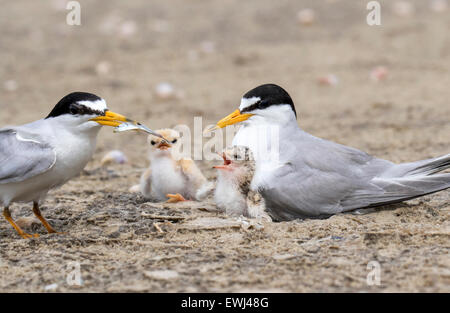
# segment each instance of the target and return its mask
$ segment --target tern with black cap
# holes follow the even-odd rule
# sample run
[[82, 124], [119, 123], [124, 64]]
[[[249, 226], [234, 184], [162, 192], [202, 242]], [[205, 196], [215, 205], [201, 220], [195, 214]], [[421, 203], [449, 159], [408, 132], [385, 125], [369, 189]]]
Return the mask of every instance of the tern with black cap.
[[[380, 206], [404, 201], [450, 188], [450, 173], [441, 172], [450, 168], [450, 154], [435, 158], [408, 163], [395, 164], [389, 161], [373, 157], [362, 151], [313, 136], [300, 129], [297, 123], [297, 113], [292, 99], [284, 89], [274, 84], [265, 84], [251, 90], [242, 97], [239, 109], [218, 122], [215, 128], [220, 128], [237, 123], [241, 125], [233, 140], [233, 145], [246, 146], [250, 148], [256, 158], [256, 168], [251, 188], [260, 192], [264, 198], [267, 212], [276, 220], [291, 220], [297, 218], [326, 216], [356, 209]], [[261, 144], [277, 149], [276, 158], [266, 158], [261, 153]], [[259, 130], [267, 128], [276, 129], [278, 134], [275, 138]]]
[[3, 214], [6, 219], [23, 238], [30, 238], [39, 236], [25, 233], [12, 219], [9, 207], [13, 202], [33, 202], [33, 213], [42, 223], [49, 233], [57, 233], [43, 217], [39, 208], [40, 203], [50, 190], [60, 186], [79, 174], [91, 158], [94, 152], [98, 133], [102, 125], [117, 127], [124, 123], [136, 123], [121, 115], [108, 110], [105, 100], [93, 94], [84, 92], [72, 92], [61, 99], [47, 117], [25, 125], [9, 127], [0, 129], [0, 204], [4, 207]]

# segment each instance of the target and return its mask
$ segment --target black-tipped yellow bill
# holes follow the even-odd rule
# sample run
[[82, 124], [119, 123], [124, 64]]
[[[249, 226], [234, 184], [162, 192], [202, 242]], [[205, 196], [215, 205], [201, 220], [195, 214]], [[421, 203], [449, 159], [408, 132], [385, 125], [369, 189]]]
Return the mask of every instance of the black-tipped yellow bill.
[[121, 114], [120, 114], [112, 112], [113, 111], [106, 111], [104, 116], [101, 116], [91, 119], [91, 121], [94, 121], [100, 124], [100, 125], [116, 127], [120, 125], [124, 122], [133, 122]]
[[254, 115], [252, 114], [247, 113], [241, 114], [241, 113], [239, 109], [235, 110], [235, 111], [224, 118], [217, 122], [216, 126], [206, 130], [206, 132], [209, 132], [219, 128], [223, 128], [227, 126], [235, 124], [246, 120], [252, 116]]

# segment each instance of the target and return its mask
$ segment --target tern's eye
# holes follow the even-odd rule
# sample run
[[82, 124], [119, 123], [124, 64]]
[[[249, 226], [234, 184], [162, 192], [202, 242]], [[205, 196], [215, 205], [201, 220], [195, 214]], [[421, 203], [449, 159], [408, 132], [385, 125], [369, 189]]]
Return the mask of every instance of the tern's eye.
[[238, 160], [238, 156], [239, 158], [238, 154], [234, 154], [234, 159], [237, 160]]
[[151, 145], [155, 145], [156, 143], [156, 142], [152, 140], [151, 143]]
[[173, 144], [175, 144], [177, 141], [177, 139], [175, 139], [170, 142]]
[[75, 105], [70, 105], [70, 108], [69, 109], [71, 114], [75, 115], [79, 113], [79, 108]]

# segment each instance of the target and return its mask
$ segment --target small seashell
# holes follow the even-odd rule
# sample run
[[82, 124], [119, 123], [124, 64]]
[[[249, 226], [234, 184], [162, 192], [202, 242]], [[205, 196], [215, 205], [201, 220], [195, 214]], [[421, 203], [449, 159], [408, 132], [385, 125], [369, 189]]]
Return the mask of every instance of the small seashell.
[[8, 80], [4, 82], [3, 86], [6, 91], [8, 91], [12, 92], [17, 90], [18, 88], [18, 83], [14, 80]]
[[111, 66], [111, 65], [109, 62], [105, 61], [101, 61], [96, 65], [95, 70], [98, 75], [106, 75], [110, 72]]
[[432, 0], [430, 4], [430, 8], [432, 11], [440, 13], [448, 10], [448, 4], [447, 0]]
[[131, 36], [135, 34], [137, 30], [137, 26], [135, 22], [133, 21], [126, 21], [122, 23], [121, 24], [119, 28], [119, 34], [124, 37], [126, 37]]
[[44, 287], [44, 291], [53, 291], [57, 289], [58, 288], [58, 284], [54, 283], [54, 284], [47, 285]]
[[156, 270], [154, 271], [145, 271], [144, 274], [147, 278], [157, 280], [172, 280], [180, 278], [178, 272], [171, 270]]
[[318, 79], [318, 83], [321, 85], [332, 86], [336, 86], [339, 82], [339, 80], [337, 76], [333, 74], [329, 74], [324, 76], [323, 76]]
[[396, 1], [393, 6], [393, 10], [395, 14], [402, 17], [406, 17], [410, 16], [414, 14], [415, 8], [413, 4], [407, 1]]
[[158, 98], [163, 100], [167, 100], [175, 98], [175, 89], [173, 85], [169, 83], [165, 82], [158, 84], [156, 87], [155, 93]]
[[383, 66], [376, 66], [370, 73], [370, 79], [375, 82], [378, 82], [382, 80], [386, 79], [388, 72], [387, 68]]
[[312, 9], [306, 8], [308, 9], [303, 9], [298, 12], [297, 15], [297, 20], [299, 24], [304, 25], [311, 25], [315, 22], [316, 16], [315, 11]]
[[134, 185], [129, 188], [129, 192], [132, 193], [140, 193], [140, 185], [138, 184], [136, 185]]
[[102, 158], [101, 163], [102, 166], [108, 165], [113, 163], [120, 164], [124, 164], [128, 162], [128, 160], [124, 153], [118, 150], [113, 150], [109, 152]]

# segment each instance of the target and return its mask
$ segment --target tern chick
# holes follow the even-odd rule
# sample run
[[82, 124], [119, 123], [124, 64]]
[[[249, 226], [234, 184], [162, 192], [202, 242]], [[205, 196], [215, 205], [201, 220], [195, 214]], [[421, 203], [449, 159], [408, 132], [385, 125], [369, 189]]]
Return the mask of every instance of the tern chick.
[[175, 202], [189, 200], [195, 200], [198, 189], [208, 182], [193, 160], [188, 158], [180, 158], [177, 153], [180, 142], [180, 134], [176, 131], [172, 129], [160, 129], [155, 132], [163, 136], [165, 140], [150, 134], [147, 140], [150, 146], [149, 153], [150, 167], [141, 175], [140, 186], [140, 190], [144, 197], [159, 201], [163, 201], [169, 198], [168, 202]]
[[218, 171], [218, 177], [214, 197], [217, 207], [230, 215], [240, 216], [241, 215], [254, 218], [262, 218], [271, 221], [271, 219], [265, 211], [265, 202], [261, 195], [256, 191], [250, 189], [251, 184], [255, 171], [255, 161], [252, 153], [249, 148], [242, 146], [234, 146], [224, 150], [222, 157], [224, 161], [223, 165], [214, 166]]
[[9, 127], [0, 129], [0, 204], [4, 207], [3, 214], [5, 218], [23, 238], [30, 238], [39, 236], [25, 233], [12, 219], [9, 207], [13, 202], [33, 202], [33, 213], [42, 223], [49, 233], [57, 233], [43, 217], [39, 208], [39, 204], [51, 189], [59, 187], [80, 173], [92, 157], [95, 150], [97, 136], [102, 125], [117, 127], [123, 123], [129, 121], [126, 117], [108, 110], [105, 100], [91, 93], [75, 92], [64, 96], [55, 106], [47, 117], [25, 125]]

